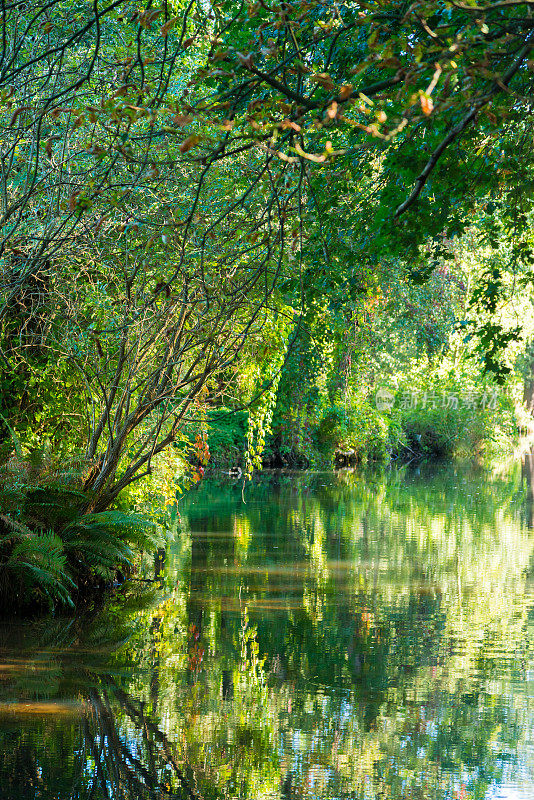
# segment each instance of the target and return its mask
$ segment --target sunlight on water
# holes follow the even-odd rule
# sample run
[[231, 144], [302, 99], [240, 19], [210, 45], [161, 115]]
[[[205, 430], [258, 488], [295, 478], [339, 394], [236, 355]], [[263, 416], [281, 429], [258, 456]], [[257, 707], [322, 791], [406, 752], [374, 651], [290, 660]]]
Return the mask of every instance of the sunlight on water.
[[247, 487], [243, 504], [241, 482], [208, 480], [184, 498], [168, 518], [172, 533], [167, 550], [158, 554], [158, 581], [145, 591], [130, 585], [115, 601], [82, 617], [0, 625], [0, 797], [24, 800], [115, 800], [193, 798], [408, 800], [521, 800], [534, 797], [534, 549], [532, 477], [520, 464], [505, 475], [443, 466], [372, 473], [266, 474]]
[[12, 702], [4, 703], [0, 702], [0, 717], [21, 716], [33, 716], [39, 718], [46, 715], [61, 716], [75, 716], [82, 713], [85, 707], [82, 703], [66, 702], [33, 702]]

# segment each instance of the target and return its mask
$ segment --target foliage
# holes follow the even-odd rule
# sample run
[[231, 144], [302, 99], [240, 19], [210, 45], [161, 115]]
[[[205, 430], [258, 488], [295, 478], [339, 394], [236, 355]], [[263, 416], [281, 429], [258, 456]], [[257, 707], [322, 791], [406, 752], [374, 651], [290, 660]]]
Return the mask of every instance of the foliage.
[[51, 609], [56, 605], [72, 605], [71, 594], [75, 586], [68, 573], [62, 539], [50, 531], [44, 531], [37, 534], [6, 516], [0, 515], [0, 604], [5, 609], [10, 608], [13, 612], [13, 603], [19, 609], [34, 605], [41, 605]]
[[213, 409], [208, 416], [209, 431], [208, 436], [209, 448], [211, 455], [210, 466], [230, 468], [243, 465], [246, 442], [247, 414], [243, 411], [233, 411], [224, 407]]
[[[499, 405], [495, 409], [481, 408], [474, 405], [463, 405], [462, 396], [458, 391], [454, 396], [460, 398], [458, 407], [444, 405], [440, 400], [434, 405], [431, 401], [425, 409], [407, 408], [398, 410], [398, 418], [405, 435], [411, 453], [449, 458], [461, 456], [471, 458], [476, 456], [491, 455], [500, 450], [511, 451], [517, 435], [513, 403], [501, 399]], [[436, 386], [427, 386], [420, 391], [423, 396], [425, 391], [432, 397], [436, 397]], [[475, 403], [479, 403], [479, 393], [472, 395]]]
[[84, 515], [68, 525], [61, 531], [61, 537], [70, 568], [78, 581], [96, 578], [111, 581], [119, 569], [129, 572], [134, 564], [136, 551], [153, 553], [162, 540], [155, 524], [149, 519], [141, 515], [116, 511], [109, 511]]
[[[3, 490], [0, 495], [3, 511], [0, 517], [0, 606], [6, 610], [16, 597], [17, 609], [25, 610], [42, 607], [73, 606], [74, 602], [96, 588], [111, 584], [119, 574], [129, 574], [138, 560], [137, 554], [147, 550], [151, 554], [162, 541], [161, 529], [146, 516], [116, 511], [88, 514], [82, 514], [87, 495], [67, 484], [38, 483], [45, 475], [36, 473], [32, 483], [19, 482]], [[29, 477], [21, 473], [19, 477]]]
[[[239, 393], [239, 370], [253, 378], [247, 464], [258, 464], [275, 412], [276, 383], [292, 337], [333, 333], [335, 342], [348, 341], [344, 354], [335, 346], [319, 354], [320, 364], [352, 358], [353, 333], [360, 340], [365, 319], [382, 300], [405, 307], [430, 358], [445, 342], [447, 300], [458, 288], [441, 276], [442, 302], [434, 314], [426, 284], [441, 263], [453, 235], [463, 234], [481, 208], [488, 208], [485, 230], [493, 243], [490, 208], [499, 210], [504, 238], [515, 261], [528, 268], [532, 258], [529, 228], [531, 161], [526, 143], [530, 136], [531, 34], [519, 1], [479, 7], [446, 2], [339, 4], [300, 0], [288, 6], [223, 2], [216, 7], [178, 2], [134, 11], [125, 0], [97, 9], [84, 4], [73, 14], [71, 0], [53, 0], [49, 5], [16, 3], [3, 11], [4, 46], [0, 66], [0, 120], [3, 162], [0, 197], [2, 407], [4, 441], [10, 441], [12, 430], [29, 453], [41, 447], [63, 448], [67, 456], [84, 454], [91, 467], [85, 482], [86, 511], [105, 511], [126, 487], [152, 473], [157, 456], [171, 446], [183, 447], [185, 459], [199, 403], [206, 409]], [[516, 330], [493, 319], [474, 319], [489, 370], [502, 374], [501, 349], [518, 338]], [[484, 270], [470, 303], [492, 315], [506, 291], [499, 271]], [[317, 384], [320, 405], [332, 406], [335, 387]], [[407, 274], [420, 289], [422, 303], [413, 303], [403, 285]], [[295, 433], [300, 446], [309, 433], [299, 420]], [[320, 425], [321, 408], [314, 408], [310, 423]]]
[[[493, 414], [432, 408], [383, 415], [373, 400], [380, 384], [433, 391], [445, 372], [455, 373], [448, 390], [466, 382], [479, 392], [493, 374], [517, 403], [521, 379], [527, 408], [534, 408], [534, 363], [527, 345], [534, 329], [532, 309], [532, 81], [530, 5], [519, 0], [481, 6], [437, 0], [376, 2], [202, 3], [163, 0], [145, 8], [120, 0], [102, 7], [72, 0], [29, 1], [3, 7], [0, 66], [0, 459], [9, 519], [39, 535], [69, 536], [66, 559], [71, 571], [109, 578], [116, 566], [131, 564], [135, 524], [127, 533], [99, 515], [118, 505], [156, 510], [201, 478], [212, 448], [218, 464], [242, 463], [247, 477], [263, 463], [293, 466], [328, 465], [340, 449], [359, 462], [413, 454], [472, 452], [512, 441], [514, 421], [510, 403]], [[228, 422], [223, 409], [242, 415]]]

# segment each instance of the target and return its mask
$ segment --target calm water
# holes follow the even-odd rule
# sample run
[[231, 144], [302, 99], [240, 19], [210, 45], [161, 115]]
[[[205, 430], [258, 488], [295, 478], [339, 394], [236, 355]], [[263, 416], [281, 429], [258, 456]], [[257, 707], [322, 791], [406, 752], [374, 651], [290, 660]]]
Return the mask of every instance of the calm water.
[[357, 473], [267, 474], [246, 489], [244, 505], [239, 482], [218, 480], [204, 483], [169, 512], [170, 545], [158, 555], [159, 583], [127, 587], [111, 605], [78, 619], [0, 624], [0, 799], [136, 800], [172, 798], [353, 798], [357, 800], [525, 799], [534, 797], [534, 535], [531, 472], [521, 464], [500, 475], [437, 466], [416, 471], [396, 470], [377, 475]]

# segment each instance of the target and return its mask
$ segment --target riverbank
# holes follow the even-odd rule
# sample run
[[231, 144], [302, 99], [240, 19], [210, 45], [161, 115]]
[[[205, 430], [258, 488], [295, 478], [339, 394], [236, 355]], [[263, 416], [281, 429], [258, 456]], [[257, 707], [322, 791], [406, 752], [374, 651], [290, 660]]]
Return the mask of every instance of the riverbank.
[[162, 533], [155, 521], [145, 515], [116, 509], [98, 513], [83, 513], [87, 498], [81, 490], [82, 476], [71, 471], [63, 475], [46, 475], [21, 459], [13, 458], [4, 465], [0, 495], [0, 612], [25, 614], [62, 607], [71, 609], [85, 605], [100, 595], [108, 593], [119, 583], [133, 574], [145, 551], [151, 553], [161, 544]]
[[[532, 429], [532, 418], [513, 397], [494, 389], [483, 388], [476, 392], [470, 386], [468, 392], [461, 393], [454, 386], [438, 389], [428, 386], [417, 391], [393, 390], [384, 387], [370, 396], [357, 398], [350, 403], [325, 407], [320, 414], [291, 415], [284, 419], [275, 417], [266, 435], [261, 458], [265, 468], [324, 468], [377, 462], [418, 460], [435, 457], [449, 459], [471, 457], [481, 458], [512, 454], [518, 445], [520, 434]], [[245, 412], [232, 413], [231, 409], [222, 408], [212, 411], [208, 436], [210, 466], [223, 469], [245, 468], [249, 414]]]
[[[14, 604], [21, 613], [64, 606], [72, 608], [99, 594], [108, 592], [137, 570], [143, 552], [154, 553], [166, 535], [161, 522], [161, 508], [173, 503], [180, 492], [200, 481], [205, 471], [201, 461], [188, 470], [178, 449], [164, 461], [157, 462], [148, 482], [136, 484], [136, 491], [122, 498], [120, 507], [100, 513], [85, 513], [89, 495], [83, 491], [85, 477], [81, 469], [53, 470], [13, 455], [4, 466], [2, 477], [0, 527], [0, 609]], [[418, 396], [383, 389], [372, 397], [360, 398], [349, 406], [326, 407], [320, 417], [282, 421], [274, 416], [261, 456], [264, 467], [308, 470], [372, 464], [419, 462], [430, 459], [488, 459], [511, 454], [518, 445], [518, 430], [532, 426], [532, 418], [504, 396], [484, 394], [474, 399], [426, 390]], [[219, 470], [245, 476], [250, 417], [247, 412], [218, 407], [209, 413], [206, 424], [206, 447], [200, 451], [208, 473]]]

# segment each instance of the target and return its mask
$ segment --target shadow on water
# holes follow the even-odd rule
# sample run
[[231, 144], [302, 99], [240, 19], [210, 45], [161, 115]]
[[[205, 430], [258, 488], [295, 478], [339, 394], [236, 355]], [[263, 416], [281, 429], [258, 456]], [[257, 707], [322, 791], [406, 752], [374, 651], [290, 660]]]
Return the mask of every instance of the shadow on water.
[[445, 465], [364, 473], [267, 473], [247, 487], [243, 504], [241, 483], [215, 479], [205, 483], [180, 502], [180, 532], [156, 558], [154, 589], [140, 593], [127, 586], [117, 598], [93, 616], [0, 626], [0, 798], [27, 800], [160, 800], [166, 798], [327, 798], [435, 800], [532, 797], [534, 789], [532, 681], [534, 677], [533, 490], [533, 462], [527, 460], [504, 475]]

